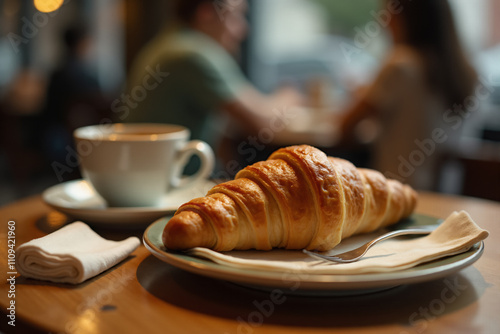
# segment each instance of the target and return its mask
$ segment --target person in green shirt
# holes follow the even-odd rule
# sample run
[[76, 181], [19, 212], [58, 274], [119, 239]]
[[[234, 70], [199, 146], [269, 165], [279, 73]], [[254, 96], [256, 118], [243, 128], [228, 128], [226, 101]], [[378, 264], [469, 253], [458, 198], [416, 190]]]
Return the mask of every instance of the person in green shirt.
[[273, 109], [302, 104], [302, 95], [292, 88], [283, 88], [271, 95], [266, 95], [257, 90], [245, 77], [234, 58], [238, 54], [241, 43], [247, 34], [247, 22], [245, 16], [247, 5], [246, 0], [221, 0], [217, 1], [203, 0], [180, 0], [175, 5], [175, 20], [142, 50], [132, 66], [128, 83], [128, 95], [122, 96], [121, 103], [114, 106], [117, 111], [120, 107], [126, 122], [153, 122], [179, 124], [191, 129], [191, 138], [203, 140], [210, 144], [214, 149], [221, 165], [237, 155], [238, 140], [257, 132], [261, 128], [268, 126]]

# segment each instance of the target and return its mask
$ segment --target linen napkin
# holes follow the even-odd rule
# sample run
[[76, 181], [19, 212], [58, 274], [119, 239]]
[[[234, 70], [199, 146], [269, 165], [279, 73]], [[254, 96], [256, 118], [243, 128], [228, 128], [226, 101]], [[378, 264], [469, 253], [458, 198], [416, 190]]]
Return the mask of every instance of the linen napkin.
[[[311, 274], [358, 274], [396, 271], [410, 268], [422, 263], [465, 252], [477, 243], [487, 238], [489, 233], [479, 227], [465, 211], [452, 213], [447, 219], [430, 234], [424, 237], [410, 239], [390, 240], [382, 242], [374, 246], [366, 253], [364, 257], [356, 262], [348, 263], [335, 263], [314, 258], [300, 251], [279, 250], [265, 251], [242, 251], [218, 252], [203, 248], [194, 248], [188, 251], [189, 255], [205, 258], [227, 266], [256, 270], [271, 271], [284, 271], [303, 272]], [[324, 254], [333, 254], [341, 253], [336, 248]]]
[[21, 245], [16, 250], [17, 258], [16, 267], [22, 276], [59, 283], [67, 283], [78, 284], [110, 268], [123, 260], [140, 245], [140, 240], [136, 237], [130, 237], [121, 241], [106, 240], [93, 231], [89, 226], [82, 222], [74, 222], [52, 233], [40, 238], [32, 240]]

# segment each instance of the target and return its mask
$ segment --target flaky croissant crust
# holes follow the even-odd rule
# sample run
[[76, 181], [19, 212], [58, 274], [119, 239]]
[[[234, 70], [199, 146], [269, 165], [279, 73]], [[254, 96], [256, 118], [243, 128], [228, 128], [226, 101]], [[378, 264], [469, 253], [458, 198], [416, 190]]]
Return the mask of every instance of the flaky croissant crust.
[[416, 205], [417, 195], [412, 188], [395, 180], [387, 179], [379, 172], [367, 169], [359, 169], [346, 160], [326, 156], [322, 151], [307, 145], [282, 148], [273, 153], [268, 160], [256, 163], [241, 170], [234, 180], [220, 184], [211, 189], [205, 197], [197, 198], [181, 206], [165, 227], [162, 238], [167, 249], [180, 250], [195, 247], [205, 247], [220, 251], [253, 249], [268, 250], [273, 248], [304, 249], [324, 251], [334, 248], [343, 239], [355, 234], [370, 232], [396, 222], [412, 213]]

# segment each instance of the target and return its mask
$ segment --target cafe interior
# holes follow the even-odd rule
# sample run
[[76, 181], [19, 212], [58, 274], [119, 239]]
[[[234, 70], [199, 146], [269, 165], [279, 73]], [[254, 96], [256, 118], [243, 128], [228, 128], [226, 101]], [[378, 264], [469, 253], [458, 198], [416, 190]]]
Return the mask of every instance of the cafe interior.
[[[0, 159], [1, 180], [0, 203], [5, 204], [13, 200], [40, 192], [51, 185], [81, 177], [78, 170], [61, 174], [53, 164], [63, 162], [74, 143], [70, 132], [81, 126], [99, 123], [104, 118], [120, 121], [112, 111], [112, 103], [126, 91], [126, 83], [135, 59], [146, 44], [172, 21], [172, 1], [164, 0], [55, 1], [1, 0], [0, 71], [1, 154]], [[305, 97], [305, 106], [311, 111], [339, 112], [354, 99], [355, 94], [375, 77], [392, 43], [378, 0], [349, 1], [307, 0], [250, 0], [247, 11], [248, 31], [236, 58], [245, 76], [261, 92], [270, 92], [284, 85], [293, 86]], [[472, 2], [462, 0], [451, 0], [450, 2], [461, 44], [478, 74], [480, 84], [488, 88], [484, 95], [470, 102], [473, 110], [460, 127], [460, 142], [454, 151], [441, 159], [437, 179], [430, 190], [500, 200], [500, 143], [500, 69], [498, 60], [500, 55], [499, 1], [483, 0]], [[83, 92], [75, 96], [71, 106], [55, 115], [49, 111], [51, 101], [65, 90], [49, 92], [51, 76], [68, 58], [64, 33], [77, 25], [86, 29], [82, 60], [89, 79], [74, 85]], [[283, 140], [270, 143], [273, 148], [289, 144], [303, 143], [322, 147], [333, 155], [347, 158], [358, 166], [370, 167], [370, 137], [355, 147], [337, 147], [319, 121], [311, 120], [297, 125]], [[64, 119], [64, 128], [50, 128], [48, 120], [52, 117]], [[227, 5], [213, 1], [221, 16], [237, 4]]]
[[[499, 333], [500, 283], [498, 270], [500, 191], [500, 0], [4, 0], [0, 0], [0, 212], [2, 264], [8, 281], [0, 286], [2, 312], [1, 333]], [[420, 2], [436, 10], [410, 15], [404, 6]], [[372, 248], [376, 242], [411, 232], [422, 237], [401, 237]], [[338, 254], [365, 244], [362, 254]]]

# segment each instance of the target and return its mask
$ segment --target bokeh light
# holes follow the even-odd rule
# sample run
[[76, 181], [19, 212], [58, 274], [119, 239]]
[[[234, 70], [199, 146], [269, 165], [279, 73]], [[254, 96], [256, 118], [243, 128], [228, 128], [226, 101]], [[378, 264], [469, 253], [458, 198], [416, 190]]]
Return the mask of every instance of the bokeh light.
[[35, 8], [41, 12], [45, 12], [46, 13], [55, 11], [61, 7], [64, 1], [65, 0], [34, 0], [34, 4]]

